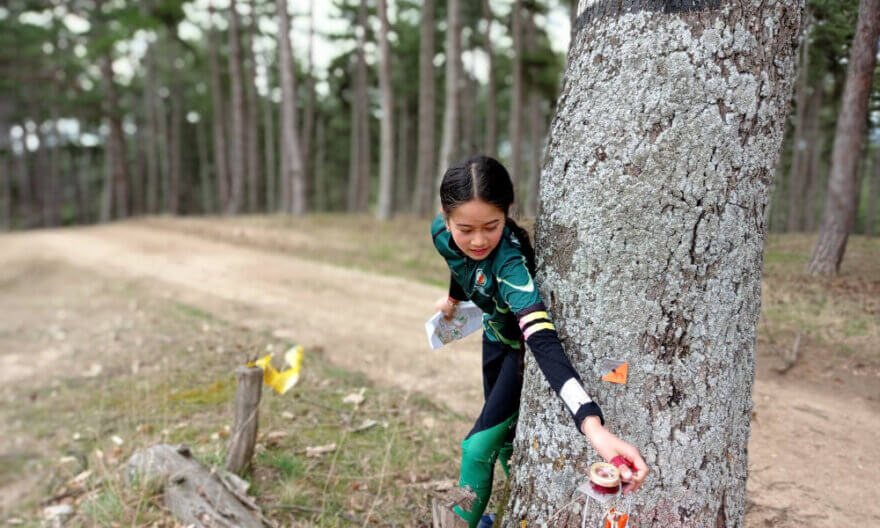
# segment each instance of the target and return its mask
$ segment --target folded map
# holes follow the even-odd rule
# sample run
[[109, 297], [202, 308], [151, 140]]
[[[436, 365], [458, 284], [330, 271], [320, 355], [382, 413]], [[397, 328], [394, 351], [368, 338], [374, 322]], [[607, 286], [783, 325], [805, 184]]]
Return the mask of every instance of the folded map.
[[482, 310], [472, 302], [462, 302], [457, 304], [451, 319], [446, 319], [442, 312], [438, 312], [424, 324], [429, 343], [432, 349], [437, 349], [450, 342], [464, 337], [481, 328], [482, 324]]

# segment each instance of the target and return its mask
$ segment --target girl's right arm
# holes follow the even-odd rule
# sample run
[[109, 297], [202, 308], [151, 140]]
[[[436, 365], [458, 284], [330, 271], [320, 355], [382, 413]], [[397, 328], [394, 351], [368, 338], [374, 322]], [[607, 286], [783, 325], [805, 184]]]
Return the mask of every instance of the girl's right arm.
[[448, 295], [440, 298], [435, 304], [435, 309], [443, 313], [446, 319], [451, 319], [454, 312], [455, 306], [458, 303], [467, 300], [467, 296], [466, 295], [461, 287], [450, 273], [450, 285]]

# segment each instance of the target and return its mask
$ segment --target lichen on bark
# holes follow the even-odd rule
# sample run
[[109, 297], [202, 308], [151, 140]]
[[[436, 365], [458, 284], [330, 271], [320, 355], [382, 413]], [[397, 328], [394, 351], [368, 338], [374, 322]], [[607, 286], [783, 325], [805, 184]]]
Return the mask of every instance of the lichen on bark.
[[[642, 490], [619, 503], [643, 526], [737, 526], [742, 525], [754, 362], [755, 328], [760, 308], [760, 283], [764, 232], [763, 215], [783, 132], [803, 4], [802, 0], [705, 3], [706, 9], [651, 10], [652, 2], [630, 2], [634, 9], [608, 9], [577, 26], [544, 161], [536, 236], [538, 282], [566, 350], [604, 412], [611, 431], [637, 446], [653, 470]], [[575, 487], [586, 479], [582, 470], [598, 458], [572, 423], [529, 356], [515, 450], [512, 490], [502, 526], [581, 526], [580, 514], [563, 506], [577, 498]], [[600, 382], [602, 357], [630, 362], [629, 380], [625, 386]], [[599, 6], [600, 2], [581, 2], [580, 11]]]

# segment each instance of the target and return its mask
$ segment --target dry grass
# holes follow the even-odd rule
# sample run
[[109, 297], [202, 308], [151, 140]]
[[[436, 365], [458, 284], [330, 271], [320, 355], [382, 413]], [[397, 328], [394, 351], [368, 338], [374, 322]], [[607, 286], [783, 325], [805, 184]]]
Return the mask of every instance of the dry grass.
[[[135, 450], [162, 442], [188, 444], [203, 463], [220, 466], [225, 456], [227, 429], [232, 418], [233, 367], [268, 350], [283, 352], [291, 343], [220, 320], [198, 309], [150, 292], [145, 284], [117, 283], [48, 262], [8, 275], [0, 292], [0, 311], [25, 306], [11, 328], [0, 327], [0, 350], [38, 351], [47, 345], [46, 324], [63, 311], [63, 342], [76, 348], [70, 363], [47, 365], [50, 375], [5, 388], [6, 404], [0, 410], [6, 443], [0, 456], [0, 482], [14, 482], [26, 474], [37, 477], [3, 489], [17, 497], [0, 512], [0, 522], [18, 519], [25, 526], [39, 526], [45, 499], [71, 493], [53, 502], [73, 504], [77, 513], [67, 526], [174, 526], [154, 490], [131, 490], [122, 484], [119, 470]], [[300, 384], [284, 397], [265, 390], [260, 415], [261, 437], [249, 479], [261, 505], [268, 506], [267, 514], [283, 526], [348, 526], [366, 521], [412, 526], [415, 516], [427, 519], [428, 490], [419, 484], [455, 478], [458, 440], [450, 435], [457, 417], [421, 397], [371, 385], [364, 377], [330, 366], [318, 350], [307, 350]], [[306, 447], [337, 443], [336, 451], [319, 457], [306, 457]], [[345, 396], [364, 387], [365, 401], [356, 408], [342, 401]], [[289, 433], [279, 443], [269, 446], [261, 436], [274, 430]], [[82, 376], [94, 361], [103, 365], [100, 376]], [[360, 432], [352, 431], [369, 419], [378, 424]], [[82, 284], [92, 284], [86, 296]]]

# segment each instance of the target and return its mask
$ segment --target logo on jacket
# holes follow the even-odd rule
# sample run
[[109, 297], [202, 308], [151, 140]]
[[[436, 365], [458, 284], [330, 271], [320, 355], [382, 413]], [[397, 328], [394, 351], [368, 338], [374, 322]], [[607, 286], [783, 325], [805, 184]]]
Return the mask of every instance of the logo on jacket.
[[475, 286], [479, 288], [483, 288], [486, 284], [486, 277], [484, 273], [481, 269], [478, 269], [476, 273], [475, 280]]

